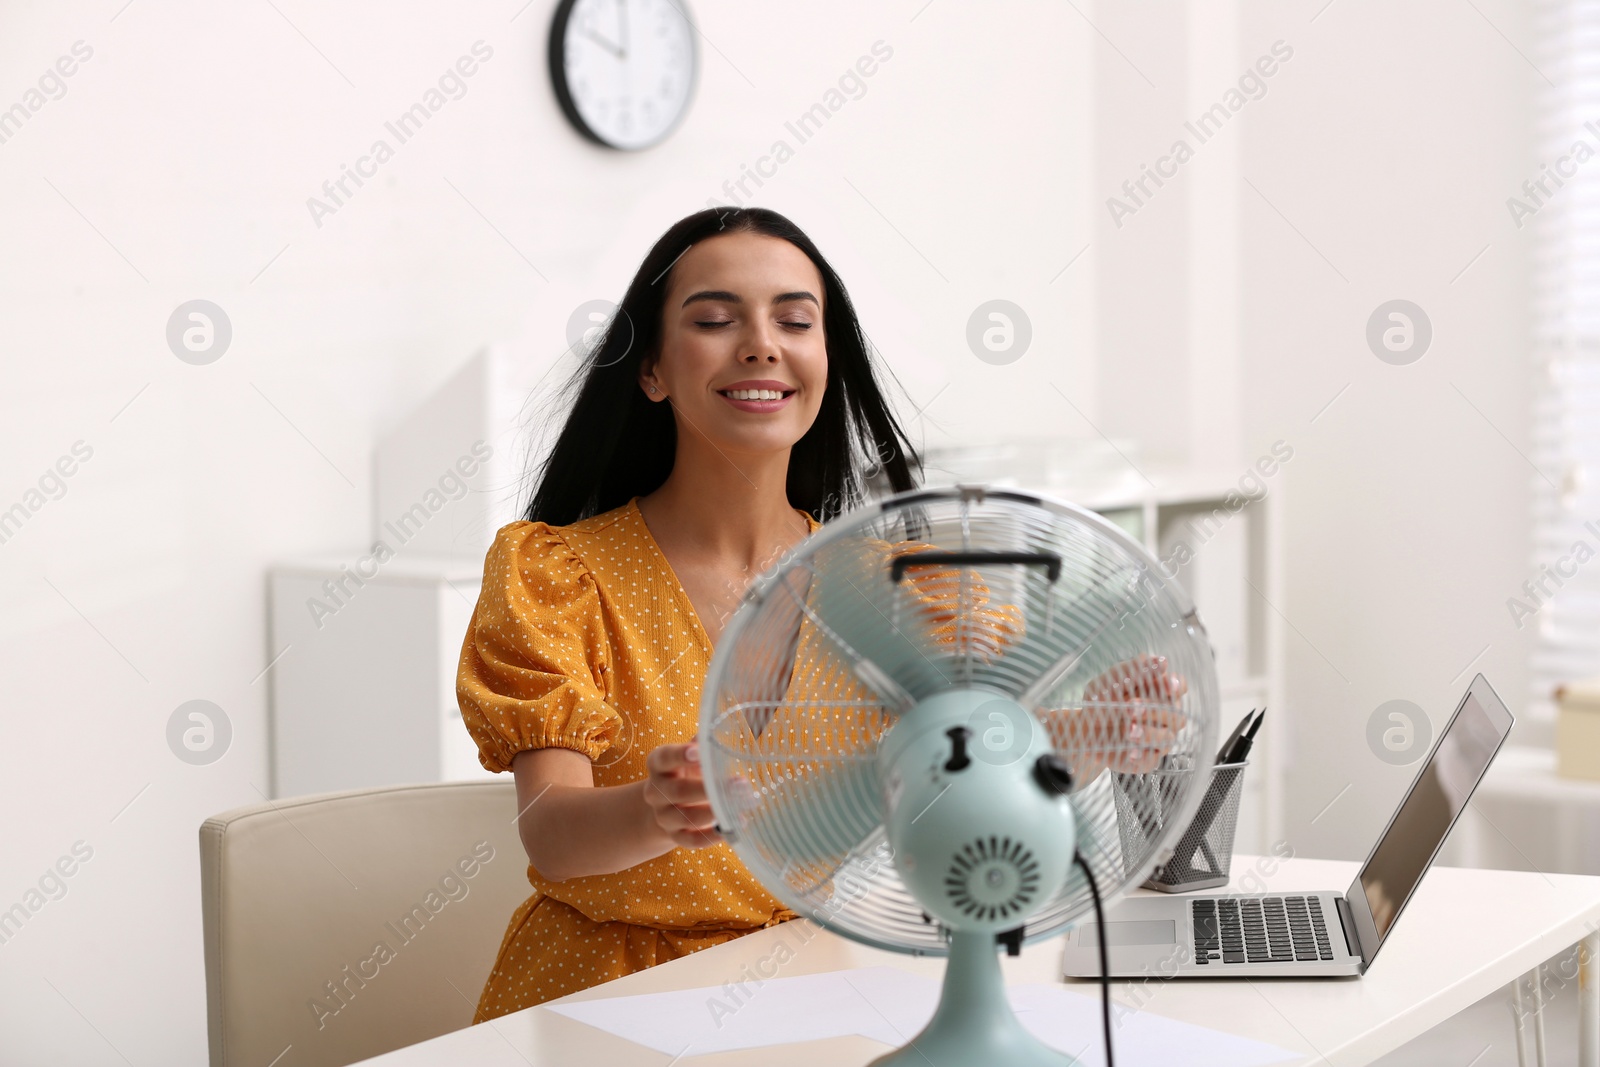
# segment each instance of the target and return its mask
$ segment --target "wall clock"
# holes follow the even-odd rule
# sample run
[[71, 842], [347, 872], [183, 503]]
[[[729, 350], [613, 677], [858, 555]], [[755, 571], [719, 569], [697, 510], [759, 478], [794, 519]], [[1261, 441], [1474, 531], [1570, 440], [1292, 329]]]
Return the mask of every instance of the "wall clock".
[[561, 0], [556, 9], [549, 40], [549, 65], [555, 93], [566, 117], [581, 134], [599, 144], [616, 149], [637, 150], [659, 143], [676, 127], [688, 108], [697, 73], [696, 31], [683, 0]]

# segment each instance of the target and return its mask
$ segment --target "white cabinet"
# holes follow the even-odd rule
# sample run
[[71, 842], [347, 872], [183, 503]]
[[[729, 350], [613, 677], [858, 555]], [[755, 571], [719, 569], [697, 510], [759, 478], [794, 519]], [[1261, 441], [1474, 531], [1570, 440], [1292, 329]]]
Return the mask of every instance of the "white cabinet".
[[483, 559], [498, 527], [518, 517], [517, 493], [523, 468], [517, 447], [520, 407], [536, 380], [533, 361], [498, 344], [477, 352], [376, 442], [372, 536], [375, 549], [292, 560], [270, 569], [271, 734], [274, 795], [281, 796], [390, 784], [487, 777], [459, 714], [453, 689], [459, 652], [479, 590]]
[[458, 656], [479, 591], [482, 561], [401, 554], [381, 561], [368, 552], [319, 557], [281, 563], [269, 572], [271, 718], [272, 790], [279, 797], [391, 784], [488, 777], [459, 713], [454, 692]]
[[1556, 772], [1556, 753], [1548, 749], [1508, 746], [1501, 751], [1486, 773], [1454, 833], [1447, 840], [1441, 862], [1459, 866], [1593, 875], [1600, 872], [1600, 782], [1562, 778]]

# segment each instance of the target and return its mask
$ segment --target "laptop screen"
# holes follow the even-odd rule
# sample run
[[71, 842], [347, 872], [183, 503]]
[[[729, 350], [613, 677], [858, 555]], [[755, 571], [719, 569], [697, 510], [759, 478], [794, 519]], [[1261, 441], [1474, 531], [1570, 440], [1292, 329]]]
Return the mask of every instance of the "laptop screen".
[[1431, 863], [1449, 831], [1466, 804], [1510, 728], [1512, 717], [1481, 675], [1477, 677], [1358, 877], [1380, 945]]

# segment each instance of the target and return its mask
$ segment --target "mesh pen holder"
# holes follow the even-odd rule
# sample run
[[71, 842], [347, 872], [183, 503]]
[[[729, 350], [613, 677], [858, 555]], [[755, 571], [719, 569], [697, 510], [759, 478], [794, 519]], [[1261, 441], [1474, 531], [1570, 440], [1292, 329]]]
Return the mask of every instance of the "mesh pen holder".
[[[1178, 893], [1225, 885], [1229, 879], [1229, 868], [1242, 789], [1243, 773], [1248, 761], [1213, 766], [1211, 782], [1191, 823], [1175, 844], [1172, 856], [1144, 882], [1142, 887], [1163, 892]], [[1114, 794], [1125, 873], [1129, 874], [1149, 857], [1156, 841], [1163, 837], [1167, 812], [1175, 807], [1188, 771], [1162, 770], [1143, 774], [1116, 774]]]

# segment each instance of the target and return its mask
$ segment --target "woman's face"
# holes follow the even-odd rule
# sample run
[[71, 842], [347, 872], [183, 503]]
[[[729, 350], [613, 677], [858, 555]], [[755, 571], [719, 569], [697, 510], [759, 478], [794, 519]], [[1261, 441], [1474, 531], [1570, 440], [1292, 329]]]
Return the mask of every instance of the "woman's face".
[[678, 259], [669, 274], [659, 359], [641, 366], [640, 385], [652, 401], [670, 400], [675, 411], [680, 439], [693, 434], [724, 452], [763, 453], [789, 449], [806, 433], [818, 414], [827, 379], [827, 360], [823, 321], [823, 289], [818, 269], [802, 251], [783, 239], [751, 233], [724, 234], [697, 243]]

